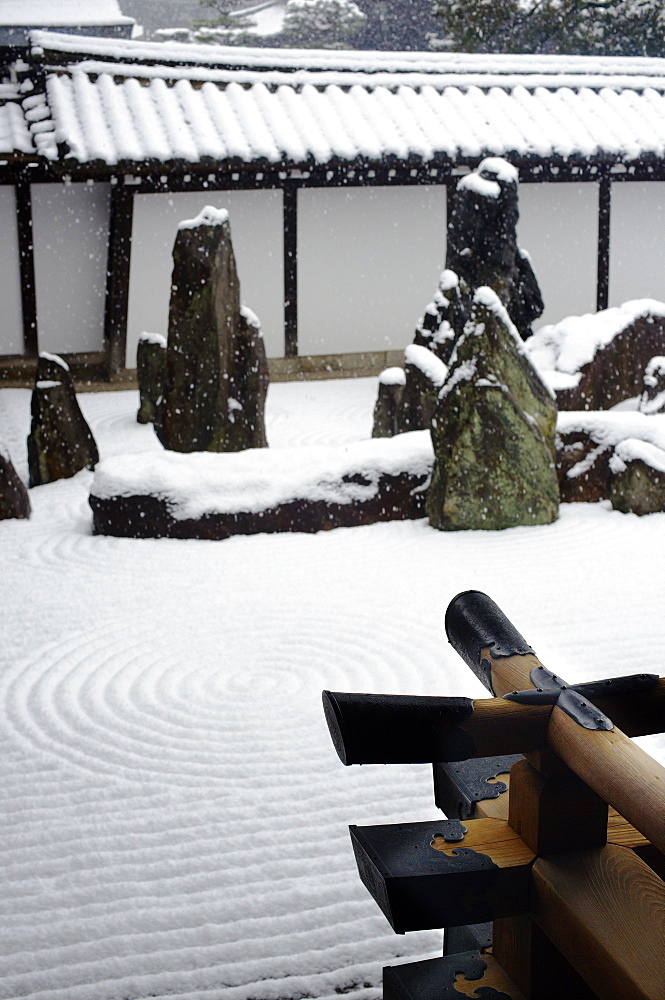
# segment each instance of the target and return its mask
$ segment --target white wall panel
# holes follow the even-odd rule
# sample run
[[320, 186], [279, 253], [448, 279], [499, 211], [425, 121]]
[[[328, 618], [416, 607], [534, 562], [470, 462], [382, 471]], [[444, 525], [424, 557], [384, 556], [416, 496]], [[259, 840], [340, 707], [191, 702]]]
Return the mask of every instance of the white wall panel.
[[633, 298], [651, 298], [665, 302], [665, 182], [622, 182], [613, 184], [611, 191], [609, 304], [614, 307]]
[[21, 296], [18, 249], [15, 191], [13, 186], [1, 186], [0, 191], [0, 231], [2, 235], [0, 242], [0, 301], [2, 305], [0, 312], [0, 355], [23, 354], [23, 337]]
[[520, 218], [518, 225], [518, 239], [521, 247], [529, 252], [541, 289], [545, 305], [545, 312], [534, 324], [534, 329], [558, 321], [567, 316], [595, 312], [596, 302], [598, 219], [598, 185], [593, 183], [520, 184], [519, 191]]
[[300, 355], [401, 349], [412, 341], [416, 323], [432, 297], [445, 259], [446, 193], [442, 186], [397, 188], [303, 189], [298, 195], [298, 302]]
[[32, 186], [32, 201], [39, 349], [58, 352], [103, 350], [104, 310], [109, 224], [110, 190], [107, 184], [37, 184]]
[[128, 318], [127, 367], [136, 368], [136, 349], [139, 336], [144, 331], [167, 335], [172, 266], [172, 251], [179, 222], [196, 216], [207, 205], [228, 210], [243, 303], [253, 310], [261, 320], [268, 356], [275, 357], [284, 354], [283, 269], [283, 236], [282, 195], [280, 191], [211, 191], [190, 193], [137, 195], [134, 200], [134, 213]]

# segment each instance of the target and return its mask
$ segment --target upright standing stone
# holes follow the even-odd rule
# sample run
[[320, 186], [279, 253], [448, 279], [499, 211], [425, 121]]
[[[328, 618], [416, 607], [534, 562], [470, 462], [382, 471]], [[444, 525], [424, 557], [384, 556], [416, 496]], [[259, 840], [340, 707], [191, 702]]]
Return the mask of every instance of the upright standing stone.
[[396, 366], [385, 369], [380, 373], [378, 381], [378, 391], [377, 398], [374, 408], [372, 438], [392, 437], [399, 432], [398, 415], [406, 379], [404, 369]]
[[161, 402], [163, 390], [165, 363], [166, 338], [159, 334], [145, 332], [140, 335], [137, 348], [137, 379], [139, 391], [140, 405], [137, 414], [137, 422], [144, 424], [156, 421], [157, 405]]
[[15, 470], [9, 452], [0, 439], [0, 519], [26, 519], [30, 517], [31, 507], [27, 488]]
[[73, 476], [84, 468], [93, 469], [99, 460], [98, 449], [91, 431], [79, 407], [73, 380], [67, 364], [59, 356], [44, 352], [39, 357], [35, 384], [31, 401], [31, 428], [27, 443], [28, 449], [29, 483], [30, 487]]
[[197, 218], [180, 223], [173, 251], [174, 259], [163, 397], [155, 426], [159, 438], [165, 448], [181, 452], [204, 451], [233, 451], [266, 445], [263, 410], [267, 388], [267, 371], [263, 341], [258, 327], [241, 314], [239, 284], [227, 211], [206, 207]]
[[456, 346], [456, 351], [431, 424], [435, 460], [432, 481], [426, 501], [431, 525], [441, 529], [499, 529], [513, 526], [549, 523], [557, 518], [559, 498], [554, 443], [557, 410], [553, 399], [523, 350], [523, 343], [495, 292], [481, 287], [474, 296], [472, 314]]
[[531, 324], [543, 311], [543, 300], [528, 255], [518, 247], [516, 228], [519, 216], [518, 203], [518, 172], [513, 166], [501, 158], [491, 157], [482, 161], [476, 170], [462, 178], [458, 184], [452, 213], [448, 226], [446, 268], [452, 270], [459, 277], [459, 298], [452, 308], [451, 321], [458, 337], [470, 315], [475, 289], [489, 287], [494, 290], [505, 307], [523, 339], [531, 335]]
[[414, 344], [425, 347], [434, 353], [447, 365], [454, 346], [455, 333], [452, 324], [459, 297], [459, 278], [452, 270], [444, 270], [440, 276], [436, 291], [432, 300], [426, 308], [423, 316], [418, 322], [414, 339]]
[[240, 317], [237, 340], [235, 345], [233, 395], [229, 397], [228, 419], [232, 427], [232, 434], [224, 427], [222, 443], [232, 441], [234, 447], [213, 447], [209, 450], [237, 450], [268, 446], [265, 428], [265, 404], [269, 382], [269, 375], [264, 343], [259, 319], [252, 311], [243, 306], [240, 310]]
[[405, 384], [397, 417], [398, 432], [428, 429], [435, 410], [439, 391], [443, 385], [447, 374], [447, 367], [433, 351], [421, 345], [411, 344], [405, 350]]

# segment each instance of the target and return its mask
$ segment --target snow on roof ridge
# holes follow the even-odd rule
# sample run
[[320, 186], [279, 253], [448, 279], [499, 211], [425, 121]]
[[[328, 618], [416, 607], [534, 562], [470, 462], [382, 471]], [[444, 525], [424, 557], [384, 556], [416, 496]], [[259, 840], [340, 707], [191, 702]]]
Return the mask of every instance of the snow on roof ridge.
[[111, 70], [108, 62], [87, 59], [75, 64], [76, 68], [93, 76], [111, 72], [115, 77], [148, 79], [187, 80], [220, 84], [236, 83], [246, 86], [261, 84], [272, 87], [285, 85], [295, 88], [311, 85], [321, 89], [331, 86], [348, 87], [359, 86], [373, 89], [407, 87], [415, 90], [428, 87], [439, 92], [451, 87], [467, 90], [475, 87], [485, 90], [498, 87], [508, 91], [520, 87], [530, 90], [541, 88], [558, 90], [562, 88], [596, 90], [610, 87], [619, 90], [643, 91], [648, 89], [665, 92], [665, 74], [653, 77], [643, 76], [619, 76], [611, 78], [600, 76], [535, 76], [515, 74], [511, 76], [489, 75], [478, 73], [469, 75], [455, 74], [367, 72], [338, 69], [299, 69], [217, 68], [212, 66], [155, 64], [114, 62]]
[[139, 62], [143, 60], [173, 63], [246, 69], [359, 70], [366, 74], [381, 72], [396, 74], [408, 73], [464, 75], [470, 73], [486, 75], [591, 76], [610, 78], [620, 75], [624, 76], [665, 77], [665, 58], [647, 57], [607, 57], [555, 55], [407, 52], [350, 50], [282, 49], [256, 48], [171, 42], [167, 43], [73, 35], [49, 31], [35, 30], [30, 33], [32, 45], [49, 50]]

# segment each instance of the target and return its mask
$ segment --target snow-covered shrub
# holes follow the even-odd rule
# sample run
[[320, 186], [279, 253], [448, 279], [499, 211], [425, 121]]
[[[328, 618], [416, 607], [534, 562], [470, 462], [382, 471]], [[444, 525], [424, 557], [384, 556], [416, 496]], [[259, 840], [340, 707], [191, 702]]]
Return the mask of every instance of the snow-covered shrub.
[[330, 48], [342, 47], [349, 43], [365, 24], [366, 16], [352, 0], [288, 0], [285, 15], [283, 28], [280, 38], [283, 44], [291, 44], [295, 46]]

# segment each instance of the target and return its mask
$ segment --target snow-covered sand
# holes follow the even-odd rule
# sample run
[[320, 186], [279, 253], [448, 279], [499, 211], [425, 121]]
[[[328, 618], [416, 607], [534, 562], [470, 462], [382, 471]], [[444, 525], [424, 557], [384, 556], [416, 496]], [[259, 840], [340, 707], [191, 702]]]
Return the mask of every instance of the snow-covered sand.
[[[439, 533], [420, 520], [329, 531], [321, 534], [237, 537], [221, 542], [93, 538], [87, 495], [92, 476], [85, 471], [73, 479], [32, 490], [33, 516], [29, 522], [0, 522], [2, 605], [0, 657], [0, 760], [2, 892], [0, 900], [0, 997], [39, 1000], [275, 1000], [294, 997], [378, 999], [382, 965], [435, 956], [441, 947], [438, 931], [396, 937], [357, 877], [346, 825], [436, 819], [428, 765], [344, 768], [333, 751], [320, 706], [321, 689], [484, 696], [484, 690], [444, 640], [443, 615], [452, 596], [469, 587], [485, 590], [503, 607], [549, 667], [570, 680], [663, 669], [653, 653], [662, 647], [665, 586], [665, 515], [625, 516], [604, 505], [563, 505], [557, 524], [497, 532]], [[272, 385], [267, 403], [271, 446], [357, 441], [369, 435], [375, 380]], [[113, 392], [79, 397], [103, 456], [160, 449], [151, 427], [136, 424], [137, 393]], [[0, 433], [24, 476], [30, 392], [0, 390]], [[665, 760], [665, 739], [649, 738], [642, 743]]]

